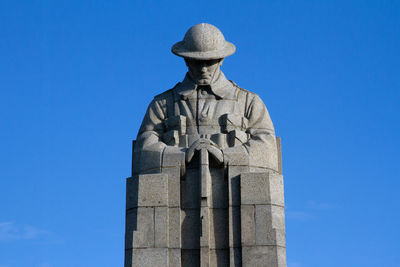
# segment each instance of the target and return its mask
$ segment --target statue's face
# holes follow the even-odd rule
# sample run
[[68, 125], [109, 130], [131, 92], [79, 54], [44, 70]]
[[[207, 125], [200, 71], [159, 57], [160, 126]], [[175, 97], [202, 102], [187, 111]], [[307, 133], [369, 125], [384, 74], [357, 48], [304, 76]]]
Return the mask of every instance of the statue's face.
[[208, 85], [212, 84], [214, 80], [218, 77], [220, 71], [220, 67], [222, 63], [223, 59], [207, 60], [203, 60], [185, 59], [187, 65], [189, 70], [189, 74], [195, 83], [199, 85]]

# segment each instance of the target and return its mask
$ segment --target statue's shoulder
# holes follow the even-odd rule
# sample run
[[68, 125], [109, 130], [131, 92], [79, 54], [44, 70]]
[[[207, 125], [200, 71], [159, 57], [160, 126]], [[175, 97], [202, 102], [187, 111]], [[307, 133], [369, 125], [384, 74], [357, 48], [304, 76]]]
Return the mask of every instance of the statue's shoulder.
[[259, 96], [255, 93], [245, 89], [239, 86], [234, 82], [231, 79], [230, 81], [233, 85], [233, 86], [237, 88], [238, 98], [244, 98], [242, 97], [249, 99], [259, 98]]
[[172, 100], [173, 98], [174, 93], [174, 89], [178, 86], [179, 86], [180, 83], [177, 83], [174, 87], [165, 91], [164, 92], [157, 95], [154, 98], [155, 101], [163, 101]]

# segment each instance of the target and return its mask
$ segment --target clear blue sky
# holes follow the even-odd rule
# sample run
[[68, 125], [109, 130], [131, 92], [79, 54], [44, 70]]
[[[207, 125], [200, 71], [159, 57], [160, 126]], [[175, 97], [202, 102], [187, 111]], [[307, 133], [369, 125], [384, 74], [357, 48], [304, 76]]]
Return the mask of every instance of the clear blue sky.
[[224, 61], [223, 72], [242, 87], [259, 94], [269, 108], [278, 136], [282, 136], [285, 185], [288, 267], [389, 267], [400, 266], [399, 240], [400, 132], [399, 122], [400, 110], [400, 1], [134, 1], [82, 0], [32, 1], [2, 0], [0, 6], [0, 267], [111, 267], [123, 265], [124, 239], [125, 178], [130, 175], [131, 140], [135, 138], [146, 108], [153, 96], [172, 87], [185, 76], [184, 61], [170, 53], [171, 45], [180, 40], [191, 25], [203, 22], [214, 24], [222, 30], [226, 38], [237, 46], [237, 53]]

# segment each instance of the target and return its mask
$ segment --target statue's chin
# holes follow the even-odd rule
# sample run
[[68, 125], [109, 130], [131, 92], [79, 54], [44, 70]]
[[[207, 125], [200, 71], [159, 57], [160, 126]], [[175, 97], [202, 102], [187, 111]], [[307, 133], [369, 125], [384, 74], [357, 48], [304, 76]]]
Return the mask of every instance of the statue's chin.
[[197, 84], [200, 85], [210, 85], [210, 81], [207, 79], [201, 79], [197, 81]]

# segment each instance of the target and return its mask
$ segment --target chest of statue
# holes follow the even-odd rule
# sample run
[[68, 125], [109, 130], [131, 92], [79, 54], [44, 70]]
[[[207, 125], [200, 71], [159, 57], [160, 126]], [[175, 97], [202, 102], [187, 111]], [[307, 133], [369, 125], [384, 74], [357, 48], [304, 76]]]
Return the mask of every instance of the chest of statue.
[[164, 129], [163, 140], [166, 144], [183, 147], [187, 147], [201, 137], [209, 139], [222, 147], [227, 147], [237, 145], [237, 141], [246, 142], [248, 137], [245, 132], [247, 125], [247, 120], [244, 116], [243, 108], [240, 108], [240, 104], [237, 97], [226, 97], [222, 99], [212, 93], [209, 88], [201, 88], [197, 90], [193, 90], [190, 94], [182, 95], [175, 95], [173, 104], [167, 104], [169, 117], [164, 122]]

